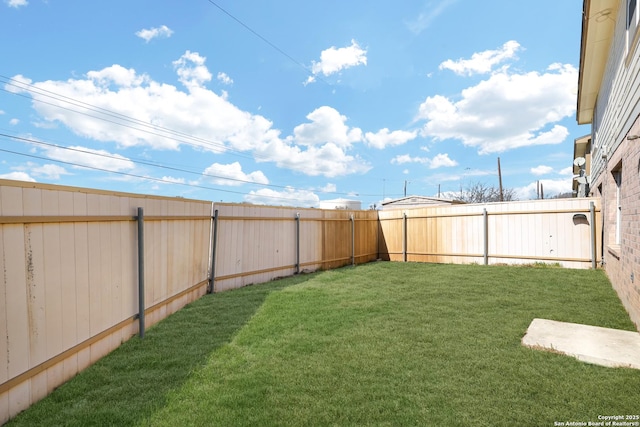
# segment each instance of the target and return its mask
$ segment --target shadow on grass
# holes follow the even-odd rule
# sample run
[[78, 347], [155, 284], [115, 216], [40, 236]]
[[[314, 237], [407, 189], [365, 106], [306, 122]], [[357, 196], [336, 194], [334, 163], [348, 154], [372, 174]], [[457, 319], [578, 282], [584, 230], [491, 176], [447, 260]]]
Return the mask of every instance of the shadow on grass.
[[256, 286], [205, 296], [182, 309], [148, 330], [144, 339], [133, 337], [113, 352], [10, 421], [6, 426], [37, 425], [133, 425], [140, 422], [165, 405], [168, 393], [182, 386], [192, 373], [205, 365], [210, 354], [231, 341], [234, 336], [252, 317], [271, 293], [304, 282], [315, 275], [301, 275]]

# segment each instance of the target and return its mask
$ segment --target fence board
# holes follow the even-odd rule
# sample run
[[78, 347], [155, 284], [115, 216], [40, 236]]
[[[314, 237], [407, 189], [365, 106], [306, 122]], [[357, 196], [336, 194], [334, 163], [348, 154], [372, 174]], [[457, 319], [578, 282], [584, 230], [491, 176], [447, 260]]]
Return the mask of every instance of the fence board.
[[36, 366], [46, 360], [48, 356], [45, 339], [46, 335], [46, 286], [45, 279], [46, 273], [44, 259], [45, 252], [43, 226], [42, 224], [25, 224], [24, 229], [24, 236], [26, 267], [25, 287], [27, 295], [27, 312], [29, 329], [30, 367]]
[[[44, 224], [43, 228], [44, 262], [45, 310], [46, 322], [45, 335], [47, 360], [63, 351], [63, 328], [62, 305], [61, 266], [60, 224]], [[48, 388], [52, 389], [63, 381], [63, 373], [60, 365], [48, 371], [47, 380]], [[43, 205], [47, 205], [46, 196], [52, 196], [51, 192], [43, 192]], [[57, 214], [57, 202], [47, 214], [52, 215]]]
[[[80, 222], [74, 222], [74, 231], [75, 263], [74, 267], [75, 277], [75, 297], [77, 310], [75, 326], [77, 333], [78, 342], [82, 342], [90, 338], [91, 334], [90, 327], [90, 301], [89, 278], [89, 250], [88, 223]], [[88, 211], [87, 206], [87, 194], [76, 192], [73, 195], [73, 215], [82, 217], [87, 215]], [[84, 349], [77, 353], [78, 370], [80, 371], [89, 366], [91, 360], [90, 355], [90, 348]]]
[[5, 311], [7, 318], [7, 365], [9, 378], [15, 377], [29, 368], [30, 352], [29, 342], [30, 338], [28, 310], [28, 298], [25, 286], [27, 268], [24, 255], [25, 251], [23, 227], [18, 225], [3, 226], [4, 249], [4, 269], [6, 304]]
[[[5, 311], [5, 315], [0, 315], [0, 383], [6, 382], [9, 378], [8, 365], [9, 350], [7, 336], [8, 338], [8, 317]], [[3, 279], [0, 283], [0, 307], [5, 308], [8, 304], [6, 299], [7, 293], [7, 280], [3, 274]], [[5, 264], [5, 249], [4, 226], [0, 226], [0, 258]], [[0, 412], [2, 414], [4, 405], [7, 404], [7, 412], [8, 410], [8, 396], [3, 397], [2, 393], [0, 393]]]

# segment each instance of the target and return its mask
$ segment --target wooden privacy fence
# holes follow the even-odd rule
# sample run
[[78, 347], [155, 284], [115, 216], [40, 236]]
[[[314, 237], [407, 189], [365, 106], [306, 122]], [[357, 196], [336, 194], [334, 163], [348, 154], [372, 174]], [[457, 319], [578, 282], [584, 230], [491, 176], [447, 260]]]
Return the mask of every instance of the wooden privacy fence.
[[[0, 258], [2, 277], [0, 287], [0, 424], [49, 393], [55, 388], [120, 345], [140, 330], [138, 322], [146, 318], [147, 326], [157, 322], [205, 293], [208, 282], [211, 220], [211, 202], [132, 195], [0, 180]], [[138, 242], [138, 207], [144, 211], [143, 242]], [[138, 243], [144, 247], [144, 268], [139, 270]], [[140, 272], [144, 276], [145, 290], [139, 295]]]
[[215, 234], [214, 245], [213, 285], [216, 292], [249, 284], [266, 282], [276, 277], [289, 276], [299, 272], [334, 268], [350, 264], [369, 262], [378, 258], [378, 220], [376, 211], [360, 211], [326, 210], [231, 204], [215, 204], [214, 230]]
[[573, 199], [448, 206], [389, 211], [350, 211], [256, 206], [139, 195], [0, 180], [0, 389], [0, 424], [30, 405], [137, 333], [144, 335], [144, 326], [152, 325], [208, 291], [220, 291], [302, 272], [368, 262], [380, 258], [395, 261], [466, 263], [488, 263], [557, 262], [567, 267], [590, 268], [601, 258], [599, 199]]
[[377, 213], [373, 211], [330, 211], [223, 204], [177, 198], [158, 197], [0, 180], [0, 271], [3, 275], [0, 285], [0, 321], [0, 425], [138, 333], [143, 336], [145, 325], [150, 326], [211, 290], [219, 291], [301, 272], [366, 262], [377, 259], [378, 239]]
[[595, 268], [601, 257], [601, 224], [599, 199], [580, 198], [576, 199], [558, 199], [497, 203], [478, 205], [455, 205], [379, 212], [380, 234], [380, 256], [385, 260], [447, 263], [510, 264], [540, 262], [557, 263], [570, 268]]

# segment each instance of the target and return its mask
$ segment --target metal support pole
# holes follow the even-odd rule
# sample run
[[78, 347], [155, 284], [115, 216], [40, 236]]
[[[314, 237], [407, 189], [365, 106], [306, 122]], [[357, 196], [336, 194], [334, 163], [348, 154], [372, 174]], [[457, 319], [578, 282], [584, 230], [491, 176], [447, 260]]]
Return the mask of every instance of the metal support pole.
[[595, 205], [592, 200], [590, 203], [590, 232], [591, 254], [592, 268], [595, 269], [597, 268], [597, 261], [596, 256], [597, 258], [596, 247], [596, 226]]
[[407, 248], [408, 244], [407, 239], [408, 232], [407, 231], [407, 213], [403, 211], [403, 262], [407, 262]]
[[376, 259], [379, 260], [381, 259], [380, 250], [380, 241], [381, 227], [381, 223], [379, 215], [379, 211], [376, 211], [376, 223], [375, 221], [376, 227], [376, 246], [377, 250]]
[[299, 274], [300, 272], [300, 212], [296, 213], [295, 221], [296, 225], [296, 249], [295, 274]]
[[144, 290], [144, 221], [143, 208], [139, 207], [137, 209], [138, 247], [138, 303], [139, 337], [144, 339], [145, 329], [145, 313]]
[[209, 284], [207, 292], [211, 293], [215, 292], [215, 267], [216, 255], [217, 243], [218, 221], [218, 209], [214, 210], [213, 220], [212, 241], [212, 245], [210, 265], [210, 271]]
[[488, 237], [489, 233], [488, 232], [488, 213], [485, 207], [483, 210], [483, 218], [484, 240], [484, 265], [488, 265], [488, 246], [489, 248]]
[[355, 264], [355, 222], [354, 215], [352, 214], [350, 215], [351, 227], [351, 263], [353, 267]]

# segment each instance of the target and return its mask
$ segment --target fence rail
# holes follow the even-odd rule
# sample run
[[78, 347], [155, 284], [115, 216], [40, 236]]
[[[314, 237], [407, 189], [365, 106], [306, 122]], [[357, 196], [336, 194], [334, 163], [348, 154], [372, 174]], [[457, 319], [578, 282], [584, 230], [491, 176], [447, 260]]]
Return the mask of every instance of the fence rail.
[[214, 204], [215, 231], [217, 235], [214, 244], [214, 292], [271, 280], [276, 277], [292, 275], [299, 272], [333, 268], [349, 264], [368, 262], [378, 258], [377, 215], [376, 211], [326, 211], [315, 209], [228, 204]]
[[523, 263], [538, 261], [557, 263], [570, 268], [595, 268], [601, 257], [600, 231], [601, 227], [599, 199], [557, 199], [473, 205], [457, 205], [387, 211], [379, 212], [379, 221], [382, 235], [380, 252], [381, 258], [393, 261], [494, 264], [499, 263]]
[[211, 290], [216, 292], [304, 272], [377, 260], [466, 263], [514, 263], [534, 260], [557, 261], [568, 267], [588, 268], [599, 255], [599, 201], [586, 199], [424, 208], [404, 211], [342, 211], [216, 203], [178, 198], [157, 197], [0, 180], [0, 308], [4, 313], [0, 318], [0, 425], [133, 336]]

